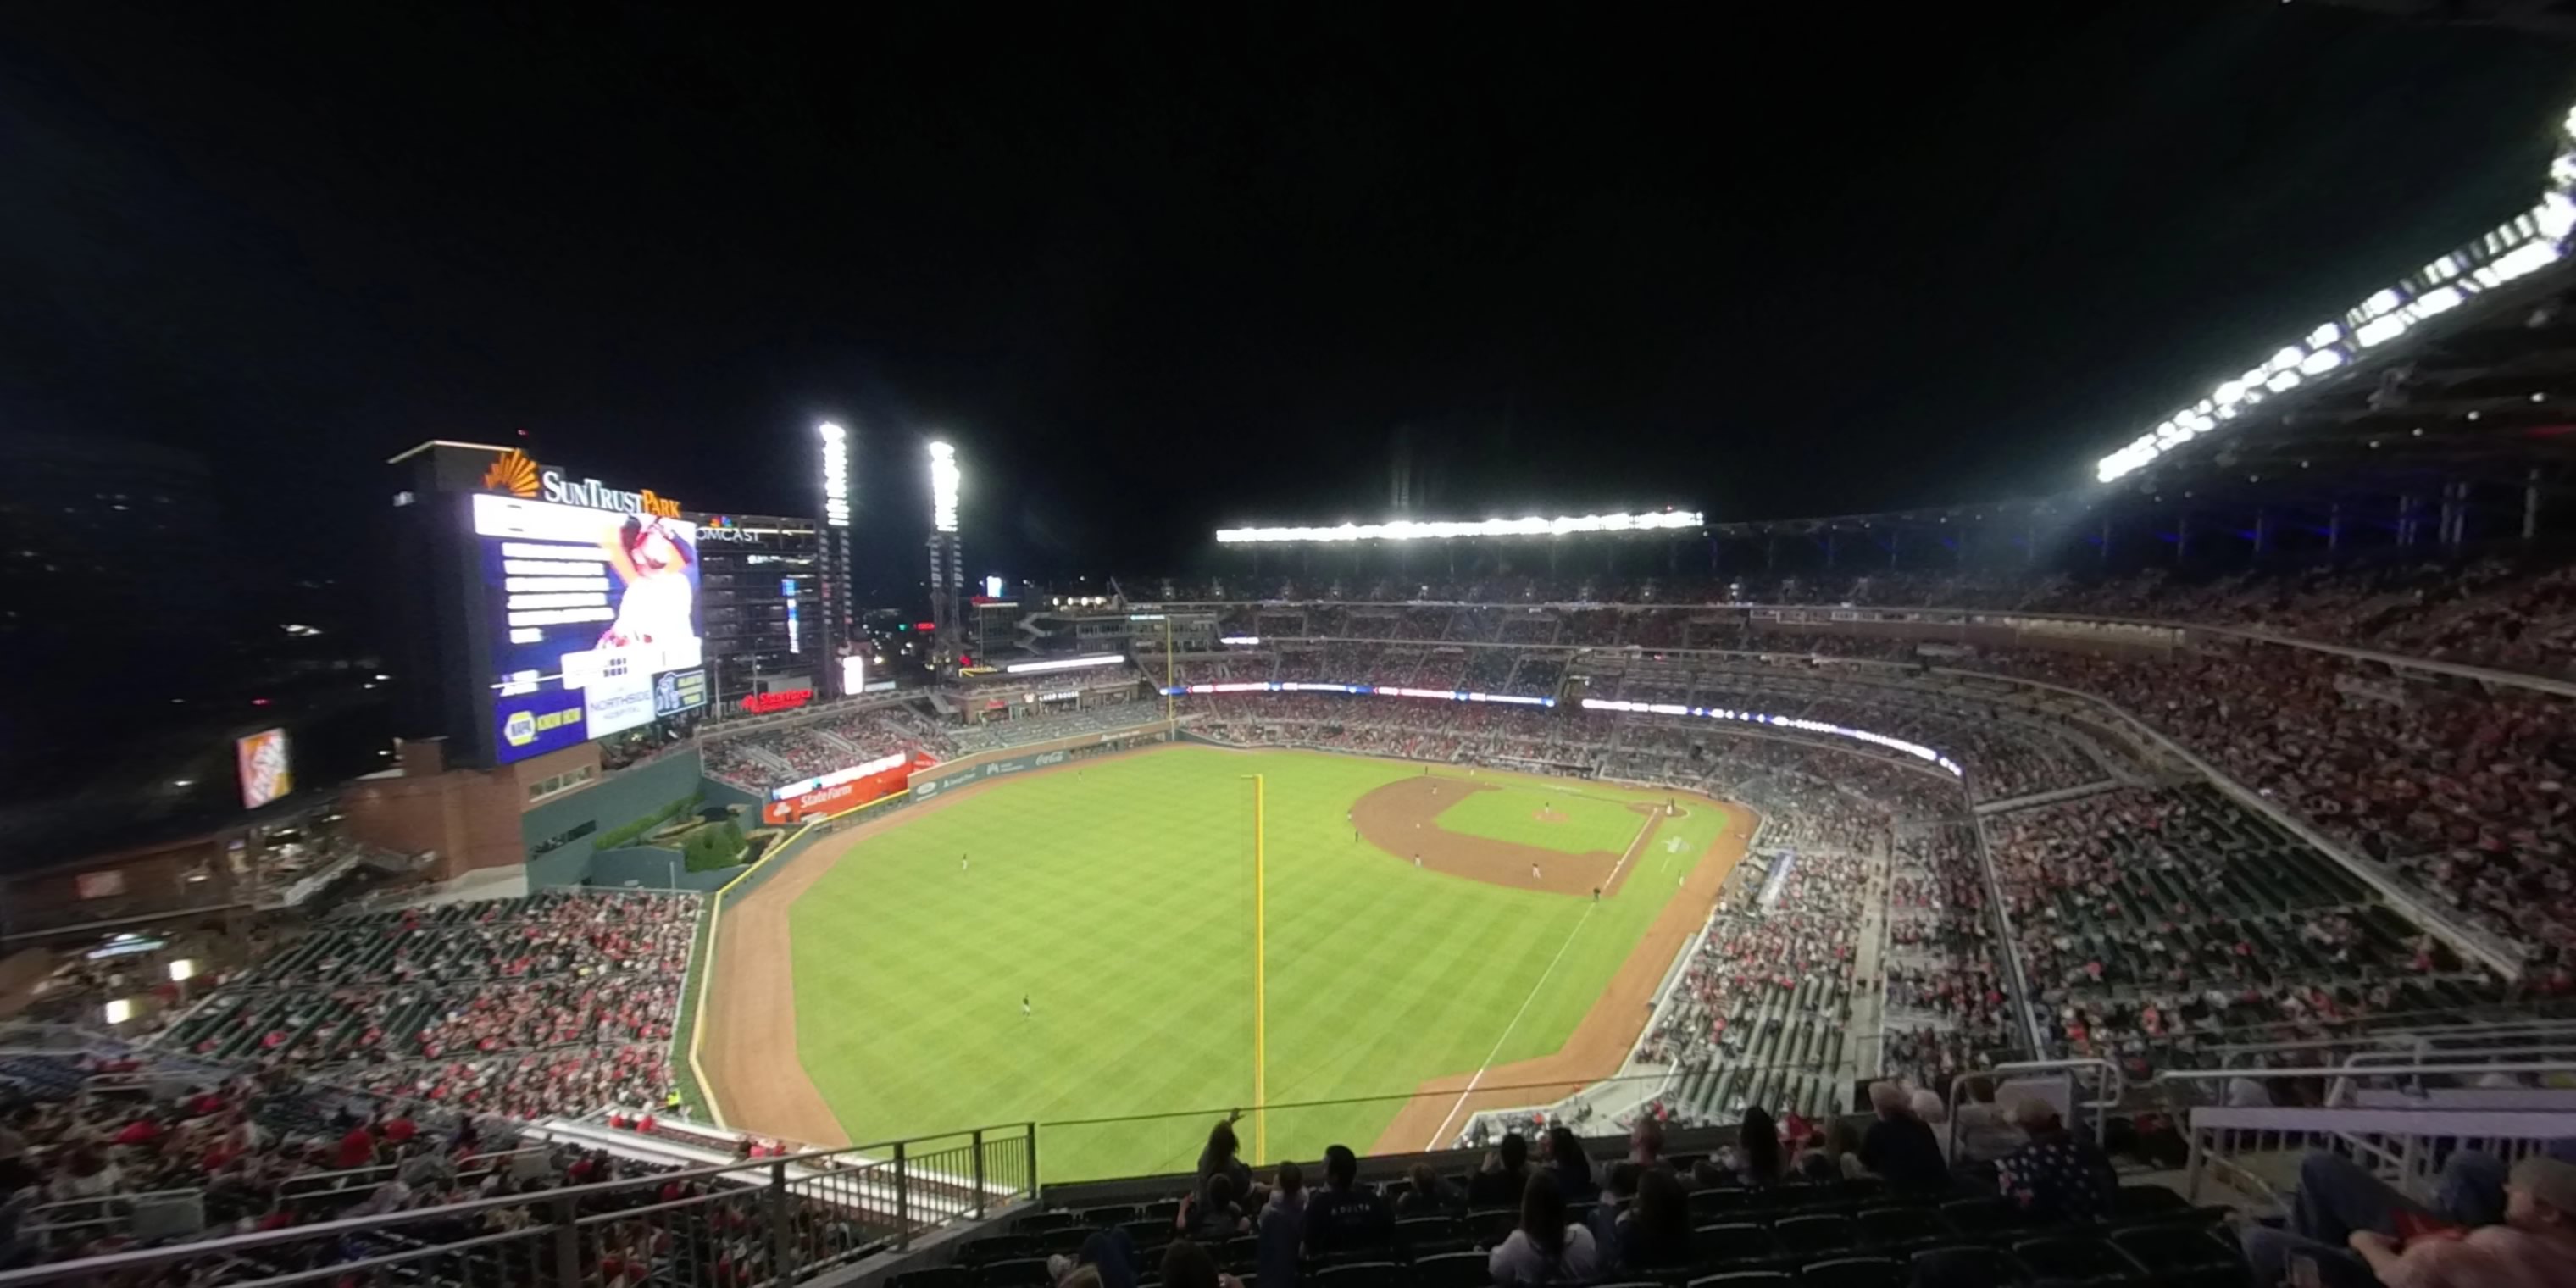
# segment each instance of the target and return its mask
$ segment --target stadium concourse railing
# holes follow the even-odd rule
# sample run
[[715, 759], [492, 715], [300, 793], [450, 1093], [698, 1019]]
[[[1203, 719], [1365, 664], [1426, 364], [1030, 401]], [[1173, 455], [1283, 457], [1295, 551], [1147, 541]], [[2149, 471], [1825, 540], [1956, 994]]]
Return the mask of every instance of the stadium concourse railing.
[[612, 1281], [738, 1287], [799, 1282], [909, 1244], [924, 1233], [954, 1222], [972, 1221], [1036, 1194], [1036, 1128], [1019, 1124], [661, 1172], [647, 1176], [198, 1240], [0, 1273], [0, 1288], [129, 1282], [260, 1285], [424, 1282], [468, 1288], [570, 1288]]

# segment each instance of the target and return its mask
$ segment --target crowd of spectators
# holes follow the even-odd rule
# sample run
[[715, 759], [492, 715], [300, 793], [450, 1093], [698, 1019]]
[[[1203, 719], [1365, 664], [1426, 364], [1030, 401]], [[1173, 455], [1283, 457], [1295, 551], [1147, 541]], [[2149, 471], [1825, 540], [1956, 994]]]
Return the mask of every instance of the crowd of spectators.
[[1972, 825], [1956, 822], [1901, 830], [1892, 848], [1894, 862], [1887, 903], [1889, 950], [1886, 972], [1882, 1067], [1917, 1086], [1934, 1086], [1996, 1062], [2008, 1051], [2027, 1046], [2009, 981], [1996, 956], [2000, 933], [1994, 922]]
[[1733, 881], [1636, 1055], [1641, 1063], [1675, 1065], [1676, 1079], [1667, 1099], [1684, 1122], [1730, 1118], [1751, 1107], [1816, 1115], [1837, 1108], [1855, 977], [1856, 941], [1869, 863], [1864, 857], [1827, 849], [1767, 853], [1749, 879]]
[[773, 788], [872, 761], [903, 750], [920, 749], [944, 760], [960, 753], [948, 729], [906, 703], [895, 702], [824, 714], [813, 719], [709, 737], [701, 744], [704, 773], [765, 798]]
[[2494, 979], [2464, 966], [2439, 940], [2403, 919], [2348, 870], [2203, 785], [2154, 790], [2123, 789], [2064, 804], [2004, 813], [1987, 820], [1995, 874], [2038, 1005], [2042, 1035], [2058, 1052], [2118, 1058], [2137, 1073], [2171, 1062], [2191, 1063], [2211, 1036], [2241, 1029], [2308, 1037], [2391, 1016], [2460, 1011], [2503, 999]]
[[528, 1117], [586, 1111], [604, 1103], [660, 1104], [674, 1090], [668, 1052], [699, 917], [699, 899], [694, 894], [550, 890], [515, 899], [488, 900], [342, 917], [328, 921], [232, 978], [163, 1036], [164, 1047], [463, 1111]]

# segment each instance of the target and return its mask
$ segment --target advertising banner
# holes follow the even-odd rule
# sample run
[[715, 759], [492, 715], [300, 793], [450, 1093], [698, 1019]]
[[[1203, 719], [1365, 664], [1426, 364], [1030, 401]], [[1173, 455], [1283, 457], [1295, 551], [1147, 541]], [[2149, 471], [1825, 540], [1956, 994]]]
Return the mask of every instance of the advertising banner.
[[506, 763], [576, 745], [588, 739], [584, 729], [584, 701], [581, 692], [554, 690], [512, 695], [496, 699], [494, 714], [498, 759]]
[[236, 740], [236, 758], [241, 798], [245, 809], [256, 809], [291, 793], [293, 786], [287, 736], [283, 728], [260, 731]]

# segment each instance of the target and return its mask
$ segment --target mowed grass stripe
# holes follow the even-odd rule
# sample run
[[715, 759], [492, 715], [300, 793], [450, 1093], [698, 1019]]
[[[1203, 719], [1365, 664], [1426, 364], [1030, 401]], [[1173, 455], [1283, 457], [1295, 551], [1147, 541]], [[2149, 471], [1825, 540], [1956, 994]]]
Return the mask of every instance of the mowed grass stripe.
[[[1532, 991], [1589, 900], [1495, 887], [1426, 872], [1352, 839], [1346, 813], [1356, 797], [1419, 767], [1310, 753], [1235, 754], [1185, 747], [996, 783], [977, 796], [910, 818], [854, 847], [792, 909], [799, 1043], [807, 1070], [855, 1140], [877, 1140], [989, 1123], [1196, 1110], [1251, 1101], [1250, 772], [1268, 777], [1270, 1089], [1273, 1102], [1400, 1092], [1434, 1076], [1473, 1071], [1526, 998], [1531, 1002], [1500, 1060], [1555, 1050], [1672, 892], [1672, 879], [1633, 883], [1602, 907], [1533, 999]], [[1045, 1171], [1052, 1180], [1188, 1166], [1206, 1124], [1190, 1121], [1044, 1133]], [[1272, 1155], [1311, 1158], [1334, 1139], [1366, 1147], [1399, 1107], [1387, 1102], [1274, 1114]]]

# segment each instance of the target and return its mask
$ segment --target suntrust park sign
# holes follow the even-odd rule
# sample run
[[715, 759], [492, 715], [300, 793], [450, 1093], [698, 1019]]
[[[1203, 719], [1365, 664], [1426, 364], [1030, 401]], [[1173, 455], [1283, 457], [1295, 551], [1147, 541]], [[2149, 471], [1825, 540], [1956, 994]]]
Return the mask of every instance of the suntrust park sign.
[[681, 504], [648, 490], [625, 492], [592, 477], [573, 481], [558, 467], [540, 466], [523, 452], [512, 448], [493, 460], [481, 480], [484, 489], [530, 499], [624, 513], [673, 518], [681, 517]]

